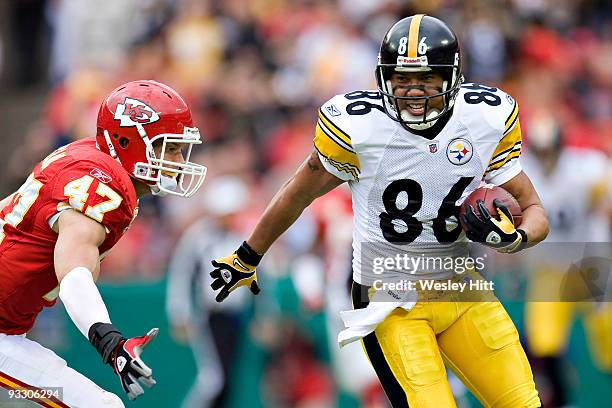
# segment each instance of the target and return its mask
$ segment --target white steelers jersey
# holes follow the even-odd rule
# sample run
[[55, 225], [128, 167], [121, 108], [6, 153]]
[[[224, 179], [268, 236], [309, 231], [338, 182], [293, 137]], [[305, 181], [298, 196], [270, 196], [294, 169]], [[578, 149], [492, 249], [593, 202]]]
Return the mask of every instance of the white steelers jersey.
[[548, 216], [550, 230], [545, 242], [572, 242], [576, 243], [599, 242], [610, 242], [610, 224], [607, 217], [599, 215], [593, 212], [594, 200], [601, 198], [607, 194], [606, 178], [609, 167], [609, 162], [603, 153], [589, 149], [564, 148], [561, 152], [555, 167], [549, 174], [545, 174], [543, 169], [537, 158], [527, 152], [524, 157], [523, 165], [541, 199]]
[[438, 262], [423, 262], [413, 269], [408, 265], [387, 264], [381, 269], [381, 259], [403, 255], [428, 259], [467, 256], [467, 239], [462, 231], [457, 218], [459, 205], [482, 181], [498, 185], [505, 183], [520, 173], [521, 134], [518, 116], [518, 105], [514, 99], [499, 89], [472, 83], [463, 84], [457, 97], [452, 115], [447, 124], [432, 141], [410, 132], [387, 116], [382, 105], [381, 95], [376, 91], [357, 91], [335, 96], [321, 106], [314, 144], [326, 169], [338, 177], [349, 182], [352, 193], [354, 220], [353, 243], [353, 269], [355, 281], [368, 286], [382, 277], [406, 279], [428, 277], [437, 279], [448, 277], [452, 272]]

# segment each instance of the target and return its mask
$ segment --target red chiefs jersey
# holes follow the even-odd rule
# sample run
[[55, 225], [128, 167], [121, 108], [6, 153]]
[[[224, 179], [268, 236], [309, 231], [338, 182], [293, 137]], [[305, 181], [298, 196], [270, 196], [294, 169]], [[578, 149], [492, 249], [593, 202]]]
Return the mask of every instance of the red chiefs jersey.
[[54, 248], [58, 236], [50, 226], [62, 210], [72, 208], [103, 224], [107, 232], [105, 240], [99, 248], [101, 254], [112, 248], [127, 230], [137, 213], [137, 196], [129, 174], [117, 161], [97, 148], [95, 138], [89, 138], [72, 143], [57, 150], [35, 166], [32, 173], [14, 196], [9, 204], [0, 210], [0, 332], [10, 334], [21, 334], [27, 332], [33, 325], [36, 317], [43, 307], [55, 305], [59, 290], [58, 282], [54, 269]]

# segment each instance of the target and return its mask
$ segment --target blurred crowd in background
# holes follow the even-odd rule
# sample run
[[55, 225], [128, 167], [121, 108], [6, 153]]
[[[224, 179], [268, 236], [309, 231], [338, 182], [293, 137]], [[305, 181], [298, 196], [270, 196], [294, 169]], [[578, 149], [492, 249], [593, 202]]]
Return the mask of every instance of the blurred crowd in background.
[[[154, 79], [174, 87], [190, 104], [204, 141], [196, 160], [208, 166], [208, 177], [200, 193], [192, 199], [142, 199], [140, 215], [131, 231], [103, 262], [102, 281], [160, 280], [171, 270], [169, 290], [185, 295], [193, 288], [194, 270], [206, 270], [208, 260], [225, 253], [246, 238], [269, 199], [311, 151], [318, 105], [338, 93], [375, 88], [374, 71], [379, 44], [386, 30], [400, 17], [423, 12], [443, 19], [456, 31], [462, 45], [464, 72], [468, 80], [501, 87], [519, 101], [524, 131], [532, 119], [547, 114], [560, 123], [566, 145], [592, 148], [612, 156], [612, 3], [605, 0], [215, 0], [91, 0], [14, 0], [2, 5], [8, 25], [0, 33], [0, 69], [2, 93], [28, 92], [35, 86], [44, 102], [42, 111], [30, 119], [22, 135], [2, 127], [0, 140], [20, 139], [17, 149], [3, 153], [1, 196], [16, 190], [36, 163], [58, 146], [95, 134], [96, 115], [101, 99], [117, 85], [134, 79]], [[341, 360], [334, 344], [336, 317], [323, 324], [316, 323], [317, 316], [350, 307], [345, 294], [350, 272], [351, 211], [349, 190], [341, 188], [317, 202], [268, 255], [262, 269], [263, 298], [253, 307], [251, 297], [239, 293], [229, 306], [216, 306], [204, 272], [194, 278], [200, 280], [195, 305], [169, 300], [168, 310], [177, 338], [194, 338], [193, 316], [205, 316], [213, 336], [197, 342], [223, 348], [219, 361], [202, 361], [201, 390], [194, 389], [191, 398], [214, 399], [227, 383], [211, 374], [234, 368], [228, 338], [250, 319], [257, 319], [259, 329], [245, 332], [273, 353], [265, 384], [283, 384], [260, 391], [273, 400], [268, 406], [328, 406], [338, 388], [350, 389], [365, 406], [385, 406], [372, 373], [362, 375], [366, 380], [344, 379], [321, 361]], [[323, 339], [316, 337], [313, 323], [323, 328]], [[178, 241], [187, 229], [191, 237]], [[524, 132], [527, 147], [530, 133]]]

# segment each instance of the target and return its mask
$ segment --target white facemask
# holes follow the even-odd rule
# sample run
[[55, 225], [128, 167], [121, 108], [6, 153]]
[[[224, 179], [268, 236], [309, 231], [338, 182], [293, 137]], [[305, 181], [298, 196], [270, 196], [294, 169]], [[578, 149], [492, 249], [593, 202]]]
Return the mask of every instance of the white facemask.
[[[176, 195], [186, 197], [190, 197], [199, 189], [203, 182], [207, 171], [205, 166], [189, 161], [193, 145], [201, 143], [199, 129], [185, 127], [183, 134], [159, 134], [149, 140], [143, 127], [137, 122], [136, 126], [147, 147], [146, 152], [148, 162], [136, 162], [134, 173], [136, 178], [152, 183], [151, 188], [152, 193], [157, 196]], [[164, 159], [166, 146], [171, 143], [179, 143], [188, 148], [184, 158], [184, 162], [176, 162]], [[157, 140], [162, 140], [163, 144], [158, 158], [154, 152], [153, 143]], [[163, 173], [171, 173], [171, 176]]]

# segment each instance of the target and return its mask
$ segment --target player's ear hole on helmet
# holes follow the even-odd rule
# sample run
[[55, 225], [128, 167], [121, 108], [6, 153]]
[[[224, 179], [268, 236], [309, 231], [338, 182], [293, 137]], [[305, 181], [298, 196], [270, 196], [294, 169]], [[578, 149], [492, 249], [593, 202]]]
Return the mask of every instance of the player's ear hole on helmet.
[[124, 149], [126, 149], [128, 146], [130, 142], [128, 138], [126, 137], [120, 137], [118, 142], [120, 147]]
[[[99, 136], [104, 134], [104, 129], [100, 127], [98, 127], [97, 130], [97, 135]], [[117, 140], [119, 137], [120, 136], [116, 133], [113, 133], [112, 135], [113, 139]]]

